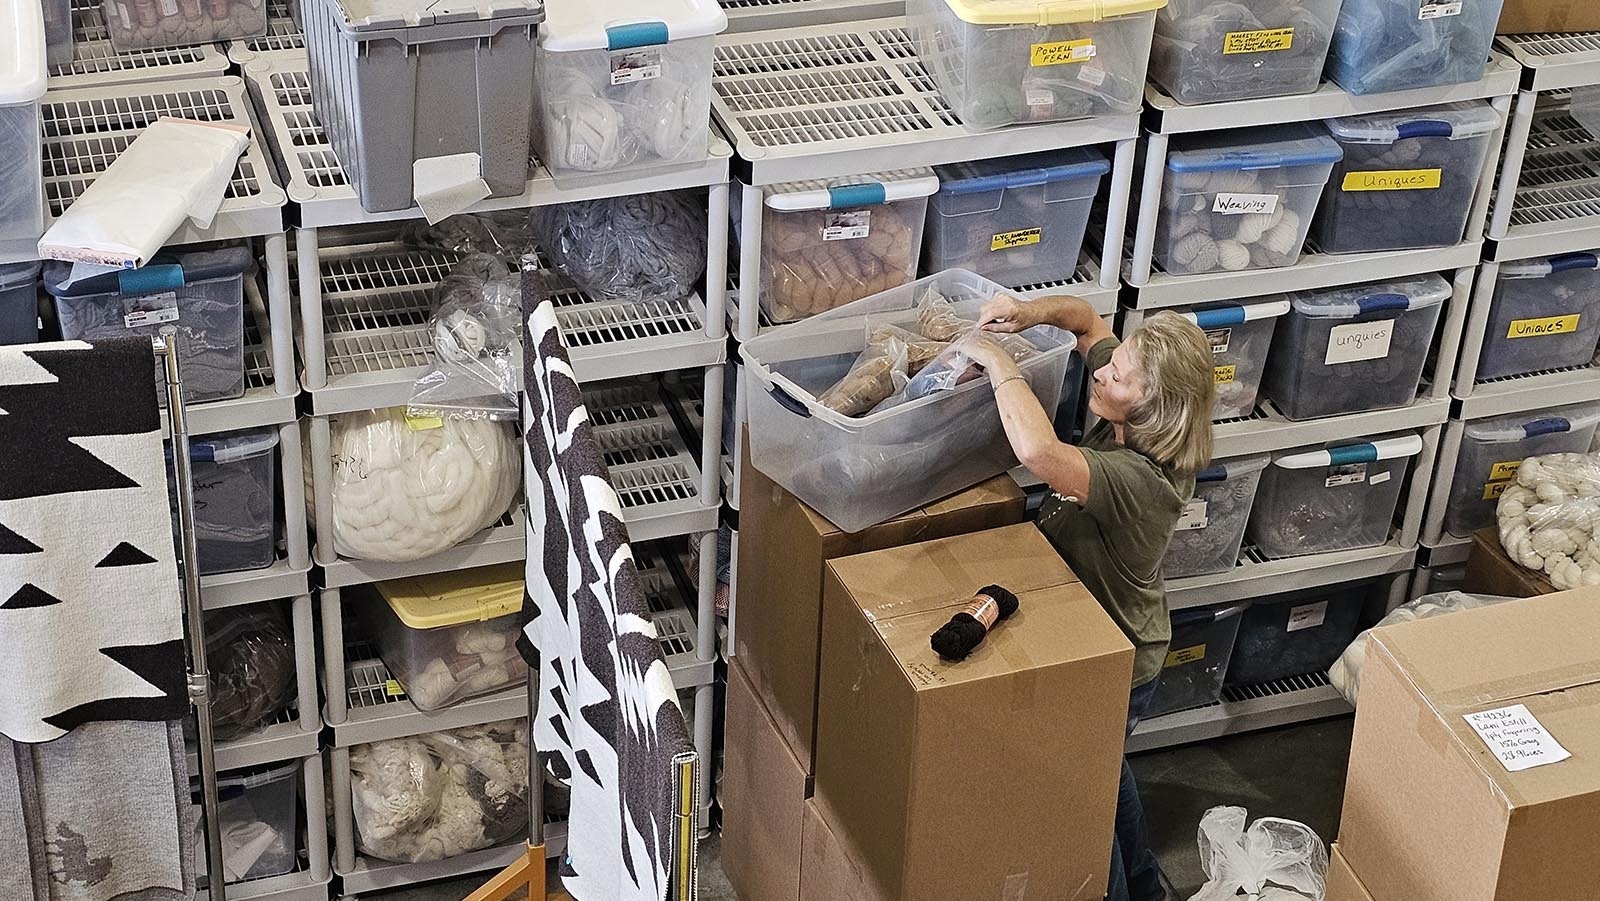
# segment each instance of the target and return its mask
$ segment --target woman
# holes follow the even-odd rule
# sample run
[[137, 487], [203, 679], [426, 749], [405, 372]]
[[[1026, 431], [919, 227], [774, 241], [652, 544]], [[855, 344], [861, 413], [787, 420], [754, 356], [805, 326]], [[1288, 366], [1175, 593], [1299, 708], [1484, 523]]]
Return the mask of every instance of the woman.
[[[972, 354], [993, 384], [1005, 432], [1018, 459], [1053, 490], [1041, 508], [1038, 527], [1135, 646], [1136, 654], [1127, 725], [1129, 735], [1151, 702], [1170, 641], [1170, 619], [1160, 566], [1169, 541], [1195, 486], [1194, 472], [1209, 464], [1212, 448], [1210, 417], [1215, 392], [1212, 351], [1204, 333], [1188, 320], [1169, 312], [1156, 314], [1122, 343], [1083, 299], [1060, 297], [1024, 302], [1002, 295], [984, 306], [981, 319], [987, 331], [1012, 333], [1045, 323], [1074, 333], [1091, 374], [1089, 410], [1101, 419], [1076, 447], [1058, 441], [1050, 418], [1009, 355], [993, 341], [980, 340]], [[1112, 901], [1161, 901], [1172, 896], [1148, 843], [1143, 810], [1131, 769], [1123, 760], [1108, 898]]]

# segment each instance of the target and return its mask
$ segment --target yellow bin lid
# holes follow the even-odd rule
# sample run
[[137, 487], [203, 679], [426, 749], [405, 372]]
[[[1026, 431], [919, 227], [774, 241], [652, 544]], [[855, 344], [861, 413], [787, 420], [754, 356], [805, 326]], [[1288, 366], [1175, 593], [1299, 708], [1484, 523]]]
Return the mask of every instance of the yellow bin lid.
[[524, 566], [521, 562], [379, 582], [376, 586], [403, 625], [415, 629], [432, 629], [488, 620], [516, 613], [521, 609], [524, 592]]
[[978, 25], [1052, 25], [1091, 22], [1164, 8], [1169, 0], [946, 0], [952, 11], [965, 22]]

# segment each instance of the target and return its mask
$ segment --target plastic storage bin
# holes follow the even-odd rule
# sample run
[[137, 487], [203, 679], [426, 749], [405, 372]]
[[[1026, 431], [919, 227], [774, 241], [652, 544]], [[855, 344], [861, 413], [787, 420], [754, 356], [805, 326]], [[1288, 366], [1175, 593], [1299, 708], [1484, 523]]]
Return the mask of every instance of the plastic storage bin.
[[[189, 444], [194, 490], [194, 508], [201, 575], [259, 569], [272, 565], [276, 558], [276, 472], [273, 453], [280, 440], [276, 429], [262, 429], [245, 432], [193, 438]], [[175, 486], [172, 501], [176, 503]]]
[[539, 157], [555, 178], [649, 169], [702, 161], [706, 158], [715, 36], [727, 28], [727, 19], [716, 0], [606, 0], [602, 2], [553, 2], [540, 34], [536, 56], [538, 119], [534, 126]]
[[1290, 310], [1289, 300], [1277, 300], [1246, 305], [1228, 304], [1191, 311], [1183, 315], [1204, 330], [1212, 348], [1216, 389], [1212, 418], [1216, 421], [1249, 416], [1254, 412], [1277, 320]]
[[[940, 187], [932, 169], [918, 168], [837, 180], [790, 183], [764, 187], [760, 301], [767, 318], [774, 323], [793, 322], [911, 282], [917, 277], [928, 198]], [[740, 213], [734, 212], [735, 232], [740, 232]]]
[[47, 51], [47, 64], [52, 67], [67, 66], [74, 61], [74, 36], [71, 11], [71, 0], [42, 0]]
[[1246, 604], [1181, 610], [1171, 614], [1171, 642], [1155, 694], [1145, 714], [1146, 718], [1213, 704], [1219, 700]]
[[991, 129], [1009, 125], [1138, 112], [1141, 105], [1156, 12], [1167, 0], [907, 0], [907, 14], [921, 58], [956, 115], [970, 128]]
[[1501, 0], [1344, 0], [1328, 58], [1328, 75], [1349, 93], [1361, 95], [1477, 81], [1483, 77], [1502, 6]]
[[522, 564], [507, 564], [377, 583], [380, 598], [359, 606], [364, 630], [373, 640], [385, 664], [419, 710], [435, 710], [458, 701], [521, 683], [528, 673], [514, 645], [518, 632], [517, 616], [522, 606], [524, 576]]
[[535, 28], [545, 15], [541, 0], [462, 0], [443, 10], [427, 0], [301, 0], [315, 111], [365, 211], [374, 212], [406, 209], [416, 202], [426, 205], [481, 178], [491, 196], [521, 195], [527, 188]]
[[1151, 61], [1150, 78], [1181, 104], [1199, 104], [1308, 93], [1318, 89], [1342, 0], [1306, 0], [1292, 3], [1281, 0], [1172, 0], [1157, 15]]
[[1169, 544], [1163, 566], [1164, 577], [1172, 579], [1230, 571], [1237, 565], [1245, 531], [1263, 471], [1270, 462], [1270, 456], [1259, 455], [1216, 462], [1197, 473], [1194, 496], [1186, 507]]
[[[252, 262], [249, 249], [237, 247], [159, 256], [142, 269], [113, 272], [64, 285], [72, 266], [56, 262], [46, 264], [43, 277], [46, 289], [53, 297], [63, 338], [88, 340], [157, 334], [164, 325], [175, 324], [182, 339], [180, 348], [185, 402], [190, 403], [239, 397], [245, 392], [243, 301], [243, 279]], [[165, 383], [164, 376], [158, 376], [158, 386]]]
[[1488, 103], [1471, 102], [1396, 113], [1383, 113], [1328, 121], [1327, 126], [1344, 151], [1343, 161], [1333, 170], [1313, 233], [1318, 247], [1326, 253], [1354, 253], [1456, 245], [1462, 241], [1486, 155], [1500, 121]]
[[1476, 376], [1480, 380], [1589, 364], [1600, 342], [1600, 259], [1593, 253], [1577, 253], [1542, 259], [1524, 260], [1501, 265]]
[[[225, 874], [228, 883], [278, 876], [292, 871], [298, 855], [296, 814], [300, 761], [262, 767], [222, 775], [217, 782], [222, 831], [248, 836], [252, 841], [244, 842], [240, 853], [225, 858], [225, 863], [238, 866]], [[202, 837], [197, 844], [196, 853], [200, 866], [204, 866], [204, 845]], [[260, 844], [260, 853], [251, 859], [257, 848], [257, 840]]]
[[267, 0], [102, 0], [102, 13], [107, 33], [113, 49], [118, 53], [201, 44], [263, 36], [267, 29]]
[[[931, 296], [950, 300], [960, 315], [976, 321], [983, 302], [1004, 291], [1002, 286], [963, 270], [949, 270], [753, 339], [741, 346], [749, 413], [750, 459], [754, 466], [847, 532], [856, 532], [1004, 472], [1017, 464], [1003, 432], [991, 387], [981, 379], [863, 417], [847, 417], [819, 404], [816, 398], [848, 372], [864, 346], [869, 325], [892, 324], [915, 331], [919, 303]], [[1021, 364], [1023, 374], [1045, 410], [1057, 409], [1075, 338], [1069, 333], [1047, 325], [1023, 333], [1040, 352]]]
[[1422, 439], [1414, 434], [1277, 457], [1264, 471], [1246, 535], [1268, 557], [1284, 557], [1376, 546], [1386, 543], [1410, 458], [1422, 450]]
[[1425, 362], [1444, 301], [1452, 296], [1451, 285], [1438, 275], [1428, 274], [1389, 282], [1291, 295], [1292, 310], [1276, 330], [1263, 388], [1286, 418], [1297, 420], [1410, 405], [1415, 400]]
[[1532, 456], [1559, 453], [1587, 453], [1600, 422], [1600, 405], [1590, 404], [1541, 413], [1525, 413], [1468, 423], [1464, 428], [1443, 524], [1448, 532], [1459, 537], [1469, 537], [1474, 531], [1495, 525], [1498, 498], [1512, 481], [1522, 461]]
[[38, 292], [40, 265], [37, 261], [11, 264], [0, 264], [0, 345], [35, 343], [38, 339]]
[[1298, 262], [1307, 233], [1333, 166], [1342, 155], [1334, 140], [1308, 126], [1287, 126], [1238, 132], [1214, 133], [1172, 142], [1173, 151], [1169, 154], [1155, 241], [1155, 258], [1167, 273], [1177, 275], [1291, 266]]
[[1227, 685], [1253, 685], [1328, 670], [1356, 636], [1368, 586], [1359, 584], [1332, 589], [1317, 589], [1276, 600], [1254, 601], [1243, 614], [1226, 678]]
[[32, 0], [6, 0], [0, 3], [0, 80], [0, 245], [11, 243], [30, 244], [42, 235], [44, 227], [44, 202], [42, 182], [40, 100], [46, 90], [48, 79], [46, 58], [37, 51], [44, 49], [43, 22], [37, 3]]
[[978, 162], [965, 162], [937, 168], [940, 187], [930, 202], [927, 271], [962, 268], [1012, 287], [1071, 279], [1076, 269], [1089, 216], [1102, 177], [1110, 168], [1103, 155], [1091, 149], [1074, 149]]
[[1575, 86], [1571, 91], [1570, 100], [1570, 110], [1574, 118], [1593, 136], [1600, 136], [1600, 85]]

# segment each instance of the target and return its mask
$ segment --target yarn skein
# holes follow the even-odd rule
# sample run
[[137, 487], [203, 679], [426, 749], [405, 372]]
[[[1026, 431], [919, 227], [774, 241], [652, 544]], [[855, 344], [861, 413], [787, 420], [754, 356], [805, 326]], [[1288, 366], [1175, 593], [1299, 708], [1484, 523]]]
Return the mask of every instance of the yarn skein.
[[1008, 618], [1018, 610], [1020, 602], [1012, 592], [998, 585], [990, 585], [979, 590], [967, 606], [931, 636], [930, 641], [933, 650], [944, 660], [955, 662], [963, 660], [982, 643], [990, 630], [999, 622]]

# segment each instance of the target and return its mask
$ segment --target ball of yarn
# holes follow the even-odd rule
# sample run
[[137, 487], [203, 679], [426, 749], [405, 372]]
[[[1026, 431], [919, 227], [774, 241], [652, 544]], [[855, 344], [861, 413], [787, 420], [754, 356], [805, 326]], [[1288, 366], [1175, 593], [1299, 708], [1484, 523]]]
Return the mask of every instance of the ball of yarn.
[[1255, 243], [1261, 239], [1265, 233], [1277, 224], [1275, 220], [1281, 220], [1281, 215], [1274, 213], [1261, 213], [1257, 214], [1246, 214], [1239, 217], [1238, 229], [1235, 235], [1235, 240], [1243, 244], [1250, 244]]
[[1251, 260], [1250, 251], [1242, 244], [1233, 240], [1224, 240], [1216, 242], [1219, 264], [1222, 269], [1229, 271], [1239, 271], [1249, 267]]
[[538, 208], [530, 216], [537, 242], [556, 269], [590, 294], [609, 299], [628, 300], [653, 299], [676, 300], [690, 294], [705, 271], [707, 244], [707, 212], [702, 198], [698, 203], [680, 191], [575, 202]]
[[1204, 272], [1214, 270], [1219, 264], [1219, 253], [1217, 242], [1209, 235], [1202, 232], [1194, 232], [1179, 240], [1173, 250], [1173, 257], [1178, 269], [1183, 272]]
[[930, 637], [931, 648], [943, 659], [950, 661], [963, 661], [985, 638], [991, 628], [970, 611], [984, 611], [991, 622], [997, 624], [1013, 615], [1019, 607], [1019, 600], [1012, 592], [998, 585], [990, 585], [979, 590], [973, 603], [965, 610], [954, 615], [951, 620]]
[[1202, 227], [1202, 216], [1185, 214], [1176, 217], [1170, 229], [1170, 240], [1177, 240], [1197, 231]]
[[1210, 173], [1202, 172], [1177, 172], [1170, 175], [1175, 188], [1185, 191], [1194, 191], [1203, 190], [1207, 185], [1210, 179]]
[[607, 171], [621, 166], [623, 154], [621, 117], [612, 105], [597, 97], [566, 97], [560, 102], [551, 104], [545, 123], [547, 134], [546, 148], [551, 157], [547, 162], [552, 167], [582, 171]]
[[1251, 193], [1260, 187], [1260, 178], [1254, 173], [1249, 171], [1235, 170], [1225, 170], [1210, 174], [1205, 190], [1210, 193]]
[[1299, 215], [1289, 214], [1262, 237], [1261, 244], [1274, 254], [1281, 257], [1297, 256], [1301, 242]]
[[646, 140], [650, 150], [661, 160], [674, 161], [689, 157], [697, 146], [703, 151], [707, 137], [704, 119], [691, 114], [691, 107], [696, 94], [686, 83], [664, 78], [648, 82], [649, 87], [644, 93], [647, 104], [647, 125]]

